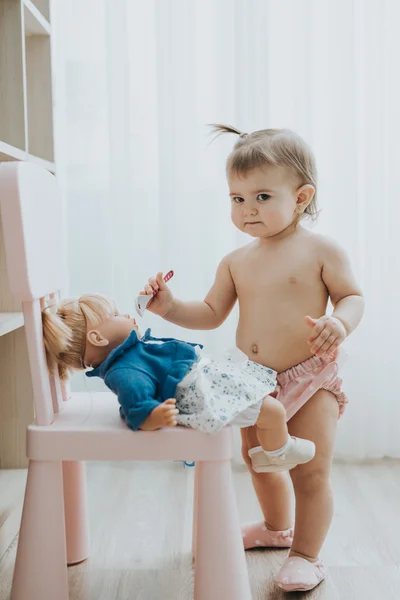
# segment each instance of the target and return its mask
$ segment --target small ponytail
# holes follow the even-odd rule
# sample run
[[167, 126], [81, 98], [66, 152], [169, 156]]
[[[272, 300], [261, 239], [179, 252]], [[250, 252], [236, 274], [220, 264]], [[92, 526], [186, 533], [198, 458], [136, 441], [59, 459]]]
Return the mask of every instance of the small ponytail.
[[249, 134], [242, 132], [233, 126], [218, 124], [212, 124], [208, 125], [212, 128], [212, 133], [215, 133], [214, 140], [216, 139], [221, 135], [225, 133], [231, 133], [235, 134], [239, 136], [239, 138], [243, 138], [247, 136]]

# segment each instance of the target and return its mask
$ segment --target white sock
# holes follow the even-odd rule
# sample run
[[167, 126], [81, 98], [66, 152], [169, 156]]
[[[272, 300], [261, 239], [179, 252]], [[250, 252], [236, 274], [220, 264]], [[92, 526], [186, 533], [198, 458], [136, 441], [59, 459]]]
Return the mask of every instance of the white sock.
[[279, 456], [290, 450], [294, 442], [293, 441], [292, 437], [289, 436], [288, 440], [285, 445], [278, 449], [270, 451], [264, 450], [264, 451], [267, 455], [272, 457]]

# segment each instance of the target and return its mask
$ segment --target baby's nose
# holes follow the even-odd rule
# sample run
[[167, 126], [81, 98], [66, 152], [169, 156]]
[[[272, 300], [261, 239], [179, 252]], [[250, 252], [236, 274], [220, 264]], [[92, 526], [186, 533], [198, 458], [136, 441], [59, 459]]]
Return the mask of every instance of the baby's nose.
[[244, 209], [243, 211], [246, 216], [256, 216], [258, 211], [256, 207], [251, 207], [247, 206], [249, 207], [244, 207]]

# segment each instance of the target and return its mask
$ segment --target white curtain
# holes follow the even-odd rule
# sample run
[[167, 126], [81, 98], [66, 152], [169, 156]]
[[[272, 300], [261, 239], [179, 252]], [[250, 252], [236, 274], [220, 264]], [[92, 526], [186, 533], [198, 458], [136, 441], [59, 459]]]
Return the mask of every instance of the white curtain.
[[[209, 146], [206, 123], [231, 123], [246, 131], [268, 127], [290, 127], [302, 134], [313, 145], [319, 166], [322, 213], [315, 230], [334, 236], [347, 248], [367, 298], [367, 313], [360, 328], [346, 343], [350, 356], [345, 375], [350, 404], [339, 426], [337, 455], [354, 458], [400, 456], [400, 405], [396, 378], [400, 295], [398, 258], [400, 249], [399, 164], [400, 85], [398, 72], [400, 5], [394, 0], [149, 0], [65, 0], [54, 3], [57, 156], [59, 177], [64, 189], [70, 294], [98, 290], [115, 297], [123, 310], [132, 310], [133, 298], [150, 275], [160, 270], [176, 270], [171, 286], [178, 298], [201, 299], [211, 285], [219, 260], [234, 247], [248, 241], [231, 226], [223, 164], [235, 139], [222, 137]], [[143, 323], [159, 335], [172, 334], [205, 343], [210, 351], [234, 344], [236, 313], [218, 330], [211, 332], [183, 331], [147, 313]]]

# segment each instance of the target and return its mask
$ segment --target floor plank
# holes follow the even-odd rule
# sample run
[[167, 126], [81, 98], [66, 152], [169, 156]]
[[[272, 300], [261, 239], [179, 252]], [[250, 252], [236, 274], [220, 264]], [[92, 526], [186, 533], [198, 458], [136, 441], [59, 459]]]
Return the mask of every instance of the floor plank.
[[[70, 600], [191, 600], [193, 596], [193, 578], [190, 549], [193, 470], [178, 463], [90, 463], [88, 467], [88, 477], [92, 547], [90, 560], [69, 569]], [[384, 461], [368, 465], [334, 464], [333, 485], [335, 492], [335, 516], [322, 556], [329, 569], [328, 579], [315, 590], [306, 594], [286, 595], [274, 586], [273, 578], [285, 557], [286, 551], [255, 550], [247, 553], [253, 600], [274, 600], [303, 597], [312, 600], [397, 600], [399, 596], [400, 574], [400, 461]], [[237, 464], [233, 469], [241, 520], [258, 519], [259, 511], [247, 473]], [[0, 562], [0, 600], [8, 600], [16, 546], [15, 540]], [[20, 474], [17, 485], [23, 480]]]

